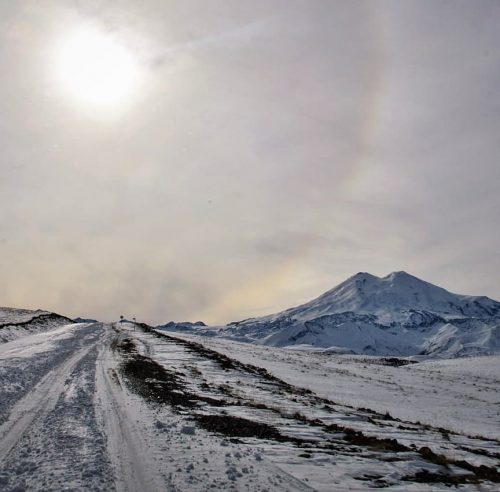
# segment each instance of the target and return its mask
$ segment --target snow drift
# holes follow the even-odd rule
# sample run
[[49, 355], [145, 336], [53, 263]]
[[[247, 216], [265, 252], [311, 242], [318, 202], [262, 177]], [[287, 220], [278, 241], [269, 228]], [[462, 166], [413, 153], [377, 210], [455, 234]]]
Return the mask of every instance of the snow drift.
[[7, 342], [20, 337], [34, 333], [45, 331], [66, 324], [73, 323], [73, 320], [52, 312], [40, 310], [29, 310], [4, 307], [0, 307], [0, 343]]

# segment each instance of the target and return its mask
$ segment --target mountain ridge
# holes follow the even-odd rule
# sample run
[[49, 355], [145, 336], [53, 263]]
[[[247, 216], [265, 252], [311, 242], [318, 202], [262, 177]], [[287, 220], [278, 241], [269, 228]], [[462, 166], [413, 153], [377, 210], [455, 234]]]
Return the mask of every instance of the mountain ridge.
[[276, 314], [287, 313], [295, 313], [302, 310], [310, 311], [316, 307], [334, 313], [349, 311], [364, 313], [373, 313], [380, 310], [386, 311], [389, 305], [402, 309], [423, 309], [433, 312], [477, 317], [482, 314], [489, 316], [500, 313], [500, 303], [485, 296], [475, 296], [456, 294], [418, 278], [403, 271], [389, 273], [386, 277], [378, 277], [365, 272], [360, 272], [350, 277], [343, 282], [313, 300], [293, 308], [288, 309]]
[[331, 352], [345, 352], [361, 354], [410, 356], [417, 355], [429, 355], [449, 357], [500, 353], [500, 303], [485, 296], [475, 296], [456, 294], [418, 278], [404, 271], [395, 271], [381, 278], [361, 271], [311, 301], [271, 315], [232, 322], [222, 327], [202, 327], [172, 324], [157, 327], [177, 331], [186, 331], [211, 336], [219, 336], [259, 344], [284, 347], [327, 349]]

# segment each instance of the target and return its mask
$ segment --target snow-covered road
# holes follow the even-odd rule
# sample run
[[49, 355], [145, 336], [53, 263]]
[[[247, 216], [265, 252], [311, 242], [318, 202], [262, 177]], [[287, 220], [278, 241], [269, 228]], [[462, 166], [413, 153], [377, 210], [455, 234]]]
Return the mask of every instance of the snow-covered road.
[[112, 488], [114, 483], [112, 471], [106, 448], [106, 439], [97, 421], [94, 405], [96, 360], [101, 346], [106, 340], [106, 330], [102, 324], [61, 327], [46, 333], [28, 336], [0, 346], [2, 424], [0, 428], [0, 490], [57, 490], [80, 489], [103, 490]]
[[500, 447], [499, 441], [471, 437], [412, 422], [406, 422], [365, 409], [355, 409], [290, 384], [265, 371], [255, 355], [251, 365], [197, 343], [157, 333], [145, 326], [94, 323], [69, 325], [0, 345], [0, 490], [116, 490], [123, 491], [198, 490], [367, 490], [383, 487], [392, 490], [445, 490], [452, 486], [465, 490], [498, 490]]

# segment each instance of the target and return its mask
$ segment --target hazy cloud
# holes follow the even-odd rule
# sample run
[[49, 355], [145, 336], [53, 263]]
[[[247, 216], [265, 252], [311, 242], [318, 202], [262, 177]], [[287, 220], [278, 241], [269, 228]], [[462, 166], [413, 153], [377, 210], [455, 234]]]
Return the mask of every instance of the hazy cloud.
[[[3, 2], [0, 6], [0, 65], [3, 73], [0, 100], [0, 239], [0, 305], [53, 309], [69, 315], [115, 319], [122, 314], [152, 322], [185, 319], [219, 322], [275, 311], [312, 298], [359, 270], [381, 275], [403, 269], [455, 291], [499, 298], [500, 246], [499, 150], [500, 12], [499, 2], [433, 2], [267, 1], [245, 2], [221, 1], [68, 2]], [[69, 98], [55, 76], [55, 51], [83, 23], [101, 29], [131, 51], [143, 70], [140, 86], [122, 106], [111, 109], [86, 106]]]

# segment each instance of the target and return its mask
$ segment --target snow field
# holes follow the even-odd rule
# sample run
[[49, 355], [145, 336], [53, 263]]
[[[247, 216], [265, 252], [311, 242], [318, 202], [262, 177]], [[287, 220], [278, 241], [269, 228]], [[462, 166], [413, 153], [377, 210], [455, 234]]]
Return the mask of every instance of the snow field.
[[[381, 365], [384, 359], [364, 357], [338, 357], [242, 344], [220, 339], [162, 336], [146, 326], [136, 328], [127, 323], [111, 325], [88, 323], [58, 328], [39, 335], [30, 335], [0, 346], [0, 490], [103, 490], [136, 491], [185, 490], [194, 491], [217, 490], [271, 491], [278, 490], [371, 490], [381, 487], [394, 490], [497, 490], [500, 443], [410, 421], [405, 421], [371, 410], [375, 393], [371, 386], [393, 395], [390, 409], [394, 414], [402, 399], [398, 394], [409, 389], [411, 379], [422, 382], [432, 374], [445, 374], [450, 381], [473, 374], [494, 405], [493, 390], [498, 382], [484, 364], [456, 365], [437, 362], [395, 367]], [[346, 395], [349, 384], [355, 388], [360, 405], [352, 405], [336, 397]], [[394, 379], [398, 374], [407, 377], [394, 386]], [[495, 369], [495, 358], [490, 358], [491, 369]], [[476, 418], [478, 423], [487, 413]]]

